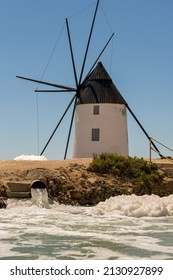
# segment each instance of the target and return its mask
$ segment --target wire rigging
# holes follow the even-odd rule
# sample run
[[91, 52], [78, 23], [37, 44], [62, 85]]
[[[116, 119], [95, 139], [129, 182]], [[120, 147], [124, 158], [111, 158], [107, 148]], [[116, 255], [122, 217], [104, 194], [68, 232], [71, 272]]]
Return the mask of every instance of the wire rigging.
[[[39, 118], [39, 94], [36, 90], [36, 129], [37, 133], [36, 131], [37, 137], [37, 152], [39, 156], [40, 153], [40, 135]], [[63, 32], [65, 26], [65, 22], [64, 22], [57, 40], [56, 41], [56, 42], [50, 55], [47, 63], [44, 70], [42, 75], [41, 77], [41, 81], [42, 81], [48, 67], [52, 58], [59, 41]], [[38, 83], [38, 85], [36, 89], [37, 90], [38, 90], [40, 83]]]
[[110, 76], [112, 72], [112, 66], [113, 58], [114, 44], [114, 38], [113, 38], [111, 43], [111, 47], [110, 60]]
[[[112, 67], [113, 55], [114, 43], [113, 45], [114, 41], [115, 40], [111, 40], [112, 42], [111, 46], [110, 59], [109, 73], [111, 74], [112, 70]], [[106, 15], [102, 6], [100, 2], [100, 6], [103, 16], [104, 16], [106, 21], [111, 33], [113, 33], [113, 31], [110, 23], [107, 16]]]
[[94, 5], [95, 5], [95, 2], [93, 2], [93, 3], [87, 6], [79, 11], [68, 17], [69, 19], [75, 17], [84, 12], [89, 8]]
[[100, 6], [103, 14], [105, 18], [111, 32], [112, 34], [113, 32], [113, 31], [111, 27], [110, 22], [109, 22], [107, 17], [105, 13], [101, 4], [100, 2]]
[[[42, 81], [48, 67], [52, 58], [56, 48], [63, 32], [65, 27], [65, 21], [62, 27], [59, 35], [57, 40], [56, 41], [56, 42], [50, 55], [47, 63], [44, 70], [40, 80]], [[36, 89], [37, 91], [38, 89], [40, 84], [38, 82], [38, 85]]]

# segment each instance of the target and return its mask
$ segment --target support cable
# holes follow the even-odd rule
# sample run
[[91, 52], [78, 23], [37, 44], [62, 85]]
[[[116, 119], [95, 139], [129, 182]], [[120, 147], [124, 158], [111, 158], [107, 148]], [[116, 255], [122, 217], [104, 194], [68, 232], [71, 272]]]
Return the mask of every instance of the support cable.
[[114, 40], [112, 40], [111, 44], [112, 42], [111, 46], [111, 50], [110, 61], [110, 72], [109, 72], [111, 76], [112, 70], [112, 66], [113, 58], [114, 44]]
[[105, 13], [101, 4], [100, 2], [100, 6], [103, 14], [105, 18], [111, 32], [112, 34], [113, 32], [111, 26]]
[[94, 5], [95, 5], [95, 1], [94, 3], [90, 4], [84, 8], [82, 9], [70, 16], [68, 16], [69, 19], [75, 17], [84, 12], [89, 8]]
[[[56, 42], [50, 55], [47, 63], [44, 70], [40, 80], [42, 81], [43, 78], [47, 69], [52, 58], [56, 48], [63, 32], [65, 25], [65, 21], [62, 27], [59, 35], [57, 40], [56, 41]], [[39, 83], [36, 89], [37, 91], [38, 89], [40, 84]]]

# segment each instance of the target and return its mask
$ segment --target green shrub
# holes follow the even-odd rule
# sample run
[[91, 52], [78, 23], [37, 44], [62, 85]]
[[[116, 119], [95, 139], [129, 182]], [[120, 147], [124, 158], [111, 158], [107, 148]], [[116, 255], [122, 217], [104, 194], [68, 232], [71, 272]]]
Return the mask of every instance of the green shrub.
[[141, 185], [147, 185], [151, 186], [156, 183], [158, 183], [162, 180], [162, 176], [159, 174], [157, 165], [152, 163], [149, 163], [142, 158], [136, 158], [129, 157], [127, 158], [119, 155], [108, 153], [103, 153], [98, 156], [94, 156], [92, 162], [88, 168], [89, 171], [98, 173], [107, 174], [112, 174], [119, 177], [124, 177], [128, 179], [131, 179], [133, 183], [137, 183]]

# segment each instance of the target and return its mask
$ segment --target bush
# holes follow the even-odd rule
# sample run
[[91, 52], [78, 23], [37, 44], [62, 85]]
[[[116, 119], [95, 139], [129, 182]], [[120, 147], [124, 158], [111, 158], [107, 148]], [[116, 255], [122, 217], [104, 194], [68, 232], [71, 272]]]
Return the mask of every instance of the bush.
[[152, 186], [153, 184], [161, 182], [162, 178], [158, 171], [158, 167], [156, 164], [150, 163], [149, 163], [142, 158], [136, 158], [129, 157], [127, 158], [119, 155], [108, 153], [103, 153], [98, 156], [94, 156], [93, 160], [89, 167], [88, 168], [89, 171], [98, 173], [107, 174], [112, 174], [119, 177], [124, 177], [128, 179], [131, 179], [133, 183], [137, 183], [141, 185], [147, 185]]

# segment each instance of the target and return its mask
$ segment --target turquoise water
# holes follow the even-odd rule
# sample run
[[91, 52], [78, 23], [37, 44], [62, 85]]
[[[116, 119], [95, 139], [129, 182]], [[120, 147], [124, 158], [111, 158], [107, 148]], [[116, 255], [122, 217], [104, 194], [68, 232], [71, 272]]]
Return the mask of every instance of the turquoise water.
[[8, 208], [0, 210], [0, 259], [21, 259], [25, 260], [46, 259], [66, 259], [70, 260], [95, 259], [173, 259], [173, 195], [162, 198], [153, 195], [139, 197], [133, 195], [129, 196], [120, 196], [112, 198], [93, 207], [79, 207], [60, 205], [56, 203], [49, 205], [49, 208], [43, 208], [43, 205], [31, 200], [8, 200]]

